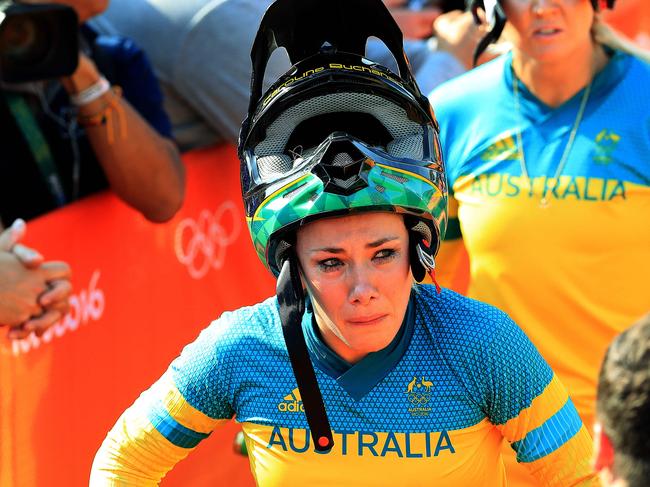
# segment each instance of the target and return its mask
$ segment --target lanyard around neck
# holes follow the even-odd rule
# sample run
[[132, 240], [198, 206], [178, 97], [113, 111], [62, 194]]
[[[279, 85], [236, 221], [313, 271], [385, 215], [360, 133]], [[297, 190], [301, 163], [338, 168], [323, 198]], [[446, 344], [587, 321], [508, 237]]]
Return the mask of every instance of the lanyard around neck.
[[10, 110], [27, 143], [41, 175], [49, 189], [52, 197], [57, 207], [63, 206], [67, 200], [64, 192], [59, 173], [57, 169], [49, 146], [42, 131], [39, 126], [29, 106], [21, 94], [4, 91], [4, 95]]

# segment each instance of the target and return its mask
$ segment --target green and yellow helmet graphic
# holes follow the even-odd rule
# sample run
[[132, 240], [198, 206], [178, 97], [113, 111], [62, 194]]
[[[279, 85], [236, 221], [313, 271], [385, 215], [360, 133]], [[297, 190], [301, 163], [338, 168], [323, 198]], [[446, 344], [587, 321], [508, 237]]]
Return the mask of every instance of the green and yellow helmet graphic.
[[446, 207], [447, 203], [444, 179], [440, 179], [440, 167], [433, 164], [397, 164], [378, 149], [369, 148], [359, 141], [345, 133], [339, 132], [329, 136], [318, 149], [305, 169], [296, 172], [294, 178], [284, 178], [277, 187], [271, 187], [268, 193], [247, 217], [248, 226], [258, 255], [271, 270], [277, 273], [277, 245], [298, 225], [314, 219], [358, 211], [389, 211], [411, 215], [425, 221], [439, 232], [446, 224]]

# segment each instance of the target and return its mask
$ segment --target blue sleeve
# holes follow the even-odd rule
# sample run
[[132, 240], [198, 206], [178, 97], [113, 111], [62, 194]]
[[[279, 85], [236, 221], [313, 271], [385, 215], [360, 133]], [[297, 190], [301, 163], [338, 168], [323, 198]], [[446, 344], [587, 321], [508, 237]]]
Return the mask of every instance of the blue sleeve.
[[553, 377], [553, 371], [521, 329], [502, 311], [488, 304], [461, 296], [444, 290], [445, 306], [438, 311], [439, 319], [446, 324], [438, 332], [438, 344], [441, 354], [465, 387], [473, 401], [479, 406], [487, 418], [495, 425], [500, 425], [517, 416], [543, 392]]
[[234, 414], [232, 403], [233, 390], [230, 378], [237, 359], [231, 353], [231, 349], [235, 341], [235, 335], [230, 331], [234, 328], [230, 313], [226, 313], [207, 328], [201, 332], [197, 340], [185, 347], [180, 356], [170, 365], [170, 371], [175, 385], [185, 400], [193, 407], [211, 418], [231, 418]]
[[529, 407], [534, 399], [541, 395], [553, 378], [553, 371], [523, 331], [506, 314], [499, 311], [492, 336], [488, 338], [482, 358], [486, 366], [482, 369], [485, 373], [483, 379], [486, 389], [484, 408], [492, 423], [498, 425], [503, 424], [519, 415], [521, 411]]

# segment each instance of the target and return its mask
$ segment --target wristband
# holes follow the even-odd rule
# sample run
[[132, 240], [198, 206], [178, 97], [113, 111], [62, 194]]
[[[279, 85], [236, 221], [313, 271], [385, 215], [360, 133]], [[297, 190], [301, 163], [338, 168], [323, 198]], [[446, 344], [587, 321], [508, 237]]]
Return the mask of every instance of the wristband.
[[[78, 114], [77, 119], [80, 125], [84, 127], [96, 127], [105, 126], [108, 145], [112, 145], [115, 139], [114, 132], [115, 130], [114, 123], [118, 124], [120, 131], [120, 137], [124, 140], [127, 136], [127, 122], [125, 110], [121, 103], [122, 92], [120, 87], [116, 85], [112, 87], [112, 91], [113, 95], [100, 111], [90, 115], [84, 115]], [[117, 116], [115, 122], [113, 116], [114, 112]]]
[[104, 77], [100, 77], [98, 81], [92, 85], [78, 93], [70, 95], [71, 102], [76, 106], [83, 106], [88, 104], [97, 99], [109, 91], [111, 86], [109, 82]]

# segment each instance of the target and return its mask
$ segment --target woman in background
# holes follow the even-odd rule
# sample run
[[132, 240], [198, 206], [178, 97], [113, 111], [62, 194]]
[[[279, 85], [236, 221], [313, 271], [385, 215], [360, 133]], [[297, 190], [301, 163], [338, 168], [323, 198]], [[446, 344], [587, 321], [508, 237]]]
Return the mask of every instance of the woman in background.
[[586, 425], [592, 426], [598, 366], [610, 340], [650, 306], [650, 296], [645, 279], [650, 272], [650, 163], [650, 99], [645, 95], [650, 78], [650, 66], [630, 52], [633, 48], [613, 34], [599, 21], [600, 2], [585, 0], [501, 0], [485, 12], [494, 27], [486, 41], [496, 40], [507, 18], [507, 38], [513, 43], [513, 51], [444, 85], [429, 96], [441, 123], [441, 141], [448, 167], [451, 221], [441, 253], [442, 272], [451, 273], [464, 244], [470, 257], [470, 295], [505, 310], [519, 323], [566, 385]]

